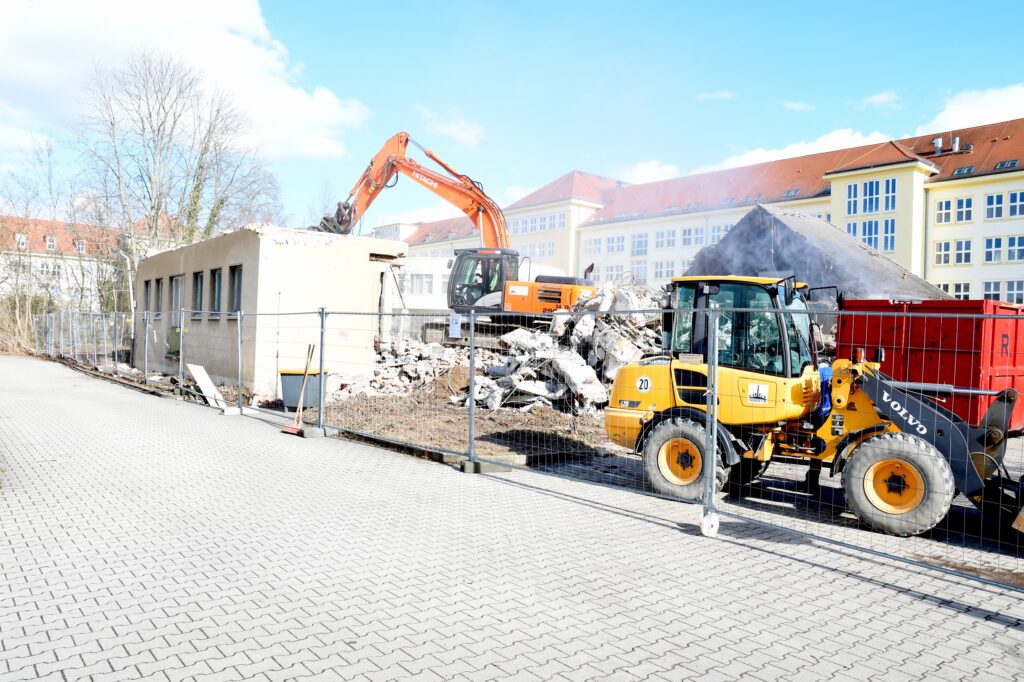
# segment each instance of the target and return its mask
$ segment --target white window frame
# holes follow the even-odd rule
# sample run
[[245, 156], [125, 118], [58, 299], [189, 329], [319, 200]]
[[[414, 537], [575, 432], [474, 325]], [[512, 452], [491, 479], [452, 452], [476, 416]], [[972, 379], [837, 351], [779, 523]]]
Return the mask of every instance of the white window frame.
[[983, 282], [983, 299], [999, 301], [1001, 297], [1001, 282], [997, 280], [995, 281], [987, 281]]
[[655, 249], [675, 248], [676, 240], [676, 232], [674, 228], [670, 230], [656, 231], [655, 242]]
[[1005, 301], [1011, 303], [1024, 304], [1024, 280], [1006, 280], [1006, 288]]
[[635, 260], [630, 262], [630, 269], [633, 275], [634, 282], [639, 283], [647, 283], [647, 260]]
[[703, 246], [705, 243], [705, 230], [704, 226], [696, 226], [694, 229], [694, 246]]
[[961, 240], [954, 240], [954, 264], [959, 265], [971, 265], [972, 239], [963, 239]]
[[857, 215], [858, 203], [858, 183], [851, 183], [847, 185], [847, 215]]
[[1024, 235], [1012, 235], [1007, 238], [1007, 262], [1024, 262]]
[[848, 222], [846, 225], [846, 233], [852, 237], [857, 238], [858, 234], [858, 222]]
[[992, 194], [986, 195], [986, 220], [999, 219], [1003, 218], [1003, 201], [1004, 195], [1000, 193], [1001, 194]]
[[630, 253], [631, 257], [648, 256], [648, 233], [644, 232], [645, 233], [636, 233], [631, 236], [631, 248]]
[[1008, 199], [1008, 213], [1009, 217], [1024, 217], [1024, 190], [1016, 192], [1010, 192]]
[[606, 238], [606, 247], [607, 253], [624, 253], [624, 236], [612, 236]]
[[884, 203], [883, 207], [886, 212], [896, 210], [896, 177], [885, 178], [884, 193]]
[[45, 235], [45, 250], [51, 252], [56, 251], [56, 239], [54, 235]]
[[954, 282], [952, 285], [952, 296], [958, 300], [967, 300], [970, 298], [971, 290], [971, 286], [970, 282]]
[[896, 218], [886, 218], [883, 222], [883, 231], [882, 238], [883, 252], [888, 253], [894, 252], [896, 248]]
[[879, 198], [880, 180], [868, 180], [863, 182], [862, 212], [866, 214], [871, 213], [875, 213], [879, 211]]
[[940, 241], [935, 243], [934, 254], [934, 264], [938, 266], [947, 265], [951, 264], [951, 241]]
[[22, 233], [17, 233], [15, 236], [15, 245], [18, 250], [25, 250], [27, 247], [27, 235]]
[[681, 246], [689, 246], [693, 245], [693, 228], [689, 227], [682, 227], [680, 233], [680, 240]]
[[940, 200], [936, 202], [936, 216], [935, 220], [936, 224], [948, 224], [952, 222], [952, 200], [946, 199], [948, 200]]
[[973, 197], [958, 197], [956, 200], [956, 223], [973, 222]]
[[987, 263], [998, 263], [1002, 262], [1002, 237], [986, 237], [984, 244], [985, 249], [984, 262]]
[[864, 244], [877, 251], [879, 246], [879, 220], [867, 220], [861, 222], [861, 240]]

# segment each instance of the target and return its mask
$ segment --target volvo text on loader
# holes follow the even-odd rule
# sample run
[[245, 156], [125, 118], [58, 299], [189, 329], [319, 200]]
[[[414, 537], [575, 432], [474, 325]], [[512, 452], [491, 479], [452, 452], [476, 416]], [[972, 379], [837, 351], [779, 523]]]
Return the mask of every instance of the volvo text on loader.
[[[707, 335], [717, 333], [718, 436], [716, 482], [719, 490], [728, 478], [742, 486], [761, 475], [775, 457], [828, 468], [832, 475], [841, 475], [847, 505], [861, 521], [878, 530], [899, 536], [918, 535], [934, 527], [947, 513], [958, 491], [981, 509], [997, 511], [1021, 530], [1024, 517], [1020, 499], [1024, 482], [1011, 479], [1003, 464], [1009, 419], [1018, 395], [1013, 389], [985, 393], [994, 397], [980, 425], [970, 425], [923, 394], [971, 390], [944, 386], [901, 383], [887, 377], [858, 349], [857, 357], [819, 364], [815, 349], [818, 330], [811, 323], [806, 304], [807, 286], [789, 279], [725, 276], [676, 278], [670, 286], [669, 307], [664, 312], [668, 353], [625, 366], [617, 372], [604, 421], [611, 440], [642, 454], [646, 478], [657, 493], [690, 501], [701, 500], [707, 456], [704, 446], [705, 405], [708, 373]], [[707, 311], [716, 306], [717, 330], [708, 330]]]
[[[481, 235], [482, 248], [457, 250], [450, 275], [447, 296], [448, 308], [460, 313], [474, 311], [480, 314], [500, 312], [517, 313], [525, 320], [559, 310], [571, 310], [579, 300], [591, 297], [595, 294], [594, 282], [581, 278], [538, 275], [535, 281], [520, 281], [520, 256], [511, 246], [504, 216], [500, 208], [484, 191], [481, 185], [466, 175], [460, 174], [435, 154], [419, 145], [405, 132], [399, 132], [388, 140], [371, 161], [352, 189], [347, 200], [339, 203], [335, 215], [326, 217], [316, 229], [343, 234], [351, 232], [353, 226], [384, 188], [393, 186], [400, 172], [457, 207], [469, 218]], [[441, 171], [426, 167], [405, 155], [410, 142], [440, 167]]]

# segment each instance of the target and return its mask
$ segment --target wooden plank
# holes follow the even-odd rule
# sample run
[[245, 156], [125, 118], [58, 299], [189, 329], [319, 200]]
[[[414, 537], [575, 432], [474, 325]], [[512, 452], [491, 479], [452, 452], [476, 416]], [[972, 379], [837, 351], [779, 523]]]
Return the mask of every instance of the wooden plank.
[[213, 383], [204, 367], [200, 365], [185, 363], [189, 372], [195, 380], [205, 398], [210, 405], [218, 407], [222, 409], [226, 407], [226, 402], [222, 395]]

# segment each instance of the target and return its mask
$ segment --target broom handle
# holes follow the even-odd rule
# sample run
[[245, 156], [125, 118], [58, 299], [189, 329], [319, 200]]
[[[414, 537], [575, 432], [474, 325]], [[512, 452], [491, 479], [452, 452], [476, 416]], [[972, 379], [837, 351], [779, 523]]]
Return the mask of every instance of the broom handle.
[[309, 367], [314, 353], [315, 345], [309, 344], [307, 351], [307, 359], [305, 367], [303, 380], [297, 404], [296, 413], [294, 424], [297, 428], [302, 423], [301, 420], [302, 411], [304, 403], [304, 395], [308, 377]]

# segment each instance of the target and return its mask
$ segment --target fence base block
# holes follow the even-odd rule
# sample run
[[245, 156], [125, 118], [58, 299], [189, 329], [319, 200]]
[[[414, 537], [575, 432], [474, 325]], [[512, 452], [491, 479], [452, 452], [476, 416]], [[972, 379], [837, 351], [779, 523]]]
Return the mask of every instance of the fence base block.
[[228, 406], [223, 408], [222, 409], [222, 415], [229, 416], [242, 415], [241, 408], [235, 406]]
[[323, 428], [311, 427], [305, 427], [301, 429], [301, 433], [302, 437], [307, 438], [320, 438], [325, 436], [325, 431]]
[[464, 473], [500, 473], [509, 472], [511, 468], [491, 463], [467, 460], [463, 460], [461, 464], [461, 471]]

